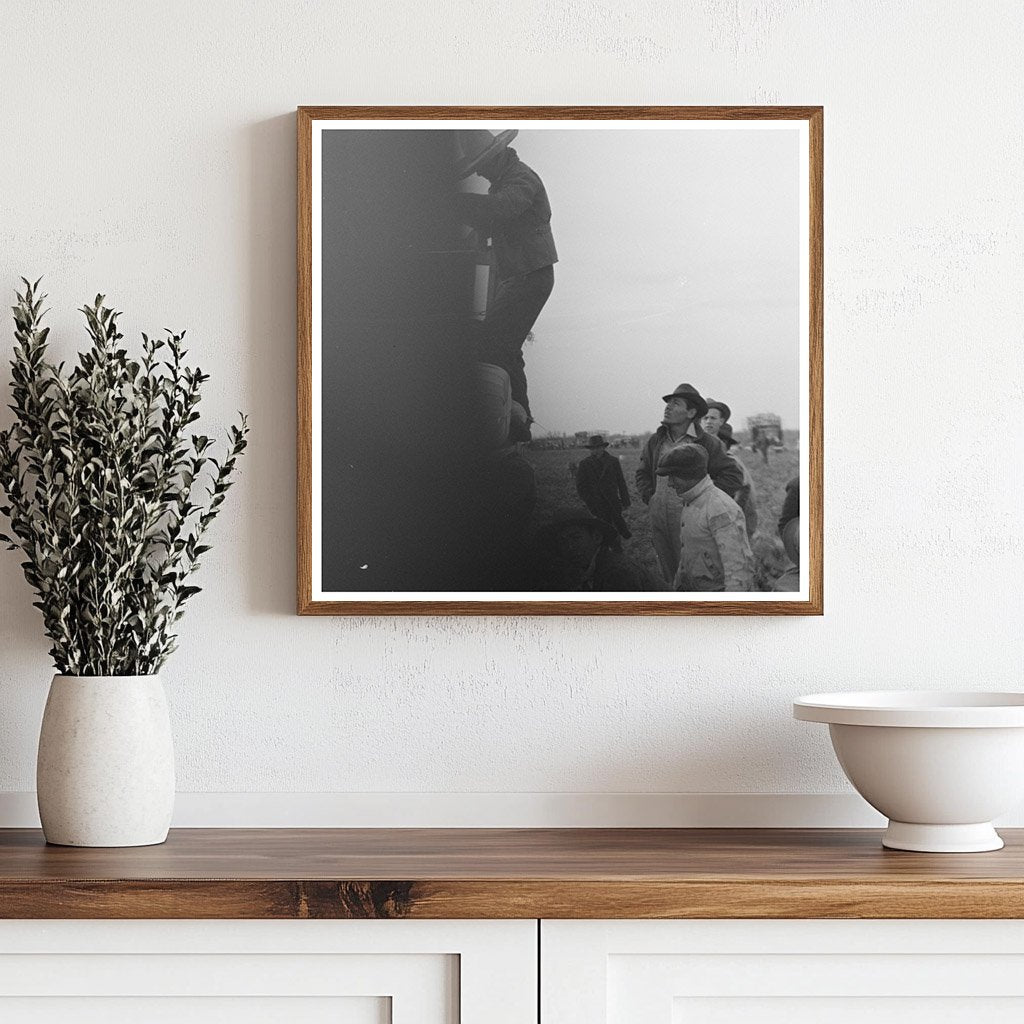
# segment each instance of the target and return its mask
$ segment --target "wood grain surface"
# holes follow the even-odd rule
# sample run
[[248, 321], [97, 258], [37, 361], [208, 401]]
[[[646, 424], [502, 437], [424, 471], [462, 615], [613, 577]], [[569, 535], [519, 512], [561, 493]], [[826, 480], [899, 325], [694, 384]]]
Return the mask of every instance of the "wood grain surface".
[[[823, 578], [823, 108], [818, 106], [707, 106], [645, 107], [601, 106], [414, 107], [306, 106], [297, 109], [297, 611], [299, 615], [476, 616], [652, 615], [657, 616], [692, 615], [737, 616], [760, 615], [823, 615]], [[809, 581], [807, 601], [780, 600], [680, 601], [656, 600], [605, 601], [391, 600], [314, 600], [312, 526], [313, 477], [312, 224], [312, 130], [315, 120], [462, 120], [806, 120], [808, 125], [809, 211], [809, 432], [799, 441], [809, 449], [808, 511], [809, 515], [809, 552], [803, 569]]]
[[1006, 848], [996, 853], [943, 855], [885, 851], [875, 830], [618, 829], [498, 830], [181, 829], [160, 846], [122, 849], [85, 849], [48, 846], [38, 830], [0, 830], [0, 918], [406, 918], [413, 919], [512, 918], [1024, 918], [1024, 830], [1005, 830]]

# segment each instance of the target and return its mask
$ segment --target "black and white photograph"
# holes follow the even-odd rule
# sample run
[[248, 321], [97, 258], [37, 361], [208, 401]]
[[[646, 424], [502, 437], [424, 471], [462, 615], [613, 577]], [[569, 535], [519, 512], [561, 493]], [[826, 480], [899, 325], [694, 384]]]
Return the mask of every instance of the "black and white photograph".
[[820, 570], [811, 536], [820, 533], [820, 440], [811, 433], [820, 405], [820, 337], [813, 293], [820, 284], [820, 222], [813, 224], [811, 118], [760, 108], [727, 116], [497, 118], [349, 115], [320, 108], [300, 121], [300, 204], [308, 218], [300, 232], [300, 433], [300, 598], [322, 614], [400, 602], [407, 611], [458, 602], [460, 613], [515, 609], [577, 613], [710, 612], [808, 614], [820, 605]]

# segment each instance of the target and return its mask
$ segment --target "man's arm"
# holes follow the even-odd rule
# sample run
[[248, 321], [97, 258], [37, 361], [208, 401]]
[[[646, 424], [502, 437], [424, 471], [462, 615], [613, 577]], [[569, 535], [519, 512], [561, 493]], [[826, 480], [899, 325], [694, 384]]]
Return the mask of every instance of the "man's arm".
[[724, 581], [724, 591], [729, 592], [749, 592], [753, 585], [753, 562], [746, 531], [745, 520], [741, 511], [737, 508], [737, 515], [724, 512], [713, 515], [709, 518], [708, 525], [718, 549], [723, 569]]
[[520, 174], [512, 176], [492, 194], [461, 193], [456, 196], [459, 211], [466, 223], [483, 230], [491, 231], [502, 226], [520, 215], [531, 206], [540, 187], [539, 179], [535, 180], [529, 175]]
[[615, 462], [615, 468], [616, 484], [618, 492], [622, 509], [628, 508], [631, 504], [631, 497], [625, 479], [621, 464], [618, 458], [613, 457]]
[[728, 456], [723, 445], [716, 437], [705, 435], [705, 440], [711, 443], [705, 444], [709, 456], [708, 471], [714, 484], [733, 499], [743, 485], [743, 476], [742, 471], [737, 462]]
[[640, 464], [635, 476], [635, 481], [638, 492], [643, 502], [648, 505], [655, 489], [653, 470], [649, 462], [650, 445], [645, 443], [641, 449]]
[[788, 522], [800, 515], [800, 481], [798, 476], [789, 481], [786, 487], [786, 493], [778, 525], [778, 533], [782, 535]]

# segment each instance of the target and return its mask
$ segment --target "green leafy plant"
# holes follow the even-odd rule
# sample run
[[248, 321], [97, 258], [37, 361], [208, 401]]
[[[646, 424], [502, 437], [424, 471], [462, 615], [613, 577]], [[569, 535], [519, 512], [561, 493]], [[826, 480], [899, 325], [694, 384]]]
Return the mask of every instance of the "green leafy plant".
[[188, 583], [209, 547], [201, 541], [219, 511], [245, 446], [248, 427], [244, 414], [230, 430], [226, 455], [214, 459], [210, 437], [189, 433], [208, 375], [185, 366], [184, 332], [156, 340], [142, 334], [142, 356], [135, 362], [119, 344], [118, 313], [105, 305], [102, 294], [83, 310], [91, 343], [71, 370], [47, 361], [47, 328], [41, 328], [44, 296], [37, 295], [39, 283], [23, 280], [25, 287], [13, 309], [16, 328], [12, 373], [14, 426], [0, 433], [0, 482], [8, 501], [0, 511], [10, 519], [10, 534], [0, 534], [11, 550], [22, 550], [24, 576], [36, 592], [57, 672], [69, 675], [140, 675], [156, 673], [176, 646], [175, 623], [181, 618], [185, 603], [201, 589]]

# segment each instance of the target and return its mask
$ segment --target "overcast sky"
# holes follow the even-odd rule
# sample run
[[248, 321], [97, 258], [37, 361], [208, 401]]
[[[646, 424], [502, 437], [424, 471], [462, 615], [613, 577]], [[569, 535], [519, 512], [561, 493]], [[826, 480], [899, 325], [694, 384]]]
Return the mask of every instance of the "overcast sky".
[[[799, 427], [799, 135], [797, 130], [602, 130], [524, 129], [511, 145], [545, 182], [552, 208], [552, 227], [559, 256], [553, 292], [535, 327], [536, 340], [524, 349], [532, 410], [536, 419], [535, 434], [597, 430], [639, 432], [657, 427], [663, 407], [660, 397], [684, 381], [731, 406], [734, 426], [742, 430], [747, 415], [764, 411], [779, 413], [786, 429]], [[487, 188], [482, 178], [472, 178], [473, 188]]]

